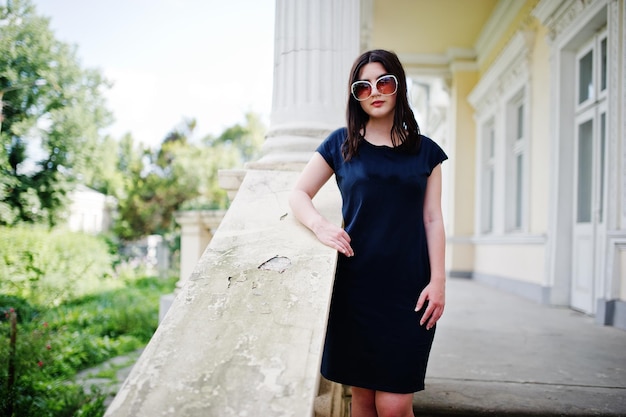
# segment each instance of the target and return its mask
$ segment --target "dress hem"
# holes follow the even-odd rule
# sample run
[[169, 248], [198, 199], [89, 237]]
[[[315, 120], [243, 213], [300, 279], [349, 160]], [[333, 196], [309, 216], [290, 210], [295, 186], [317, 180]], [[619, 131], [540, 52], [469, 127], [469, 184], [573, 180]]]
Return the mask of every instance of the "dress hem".
[[425, 385], [423, 384], [415, 386], [409, 389], [400, 389], [392, 387], [382, 385], [370, 384], [365, 384], [343, 380], [339, 378], [334, 378], [329, 376], [322, 373], [323, 377], [328, 380], [336, 383], [348, 386], [372, 390], [397, 394], [413, 394], [425, 390]]

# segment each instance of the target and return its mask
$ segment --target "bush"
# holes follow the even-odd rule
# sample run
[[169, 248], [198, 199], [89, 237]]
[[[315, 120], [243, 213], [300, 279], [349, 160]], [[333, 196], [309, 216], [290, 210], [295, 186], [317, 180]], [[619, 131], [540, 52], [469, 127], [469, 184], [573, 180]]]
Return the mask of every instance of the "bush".
[[29, 416], [46, 417], [77, 416], [98, 417], [103, 415], [105, 395], [96, 388], [86, 388], [72, 382], [77, 372], [105, 361], [113, 357], [134, 351], [145, 346], [157, 327], [159, 298], [162, 294], [172, 292], [178, 279], [138, 278], [128, 275], [123, 279], [112, 277], [114, 254], [102, 239], [75, 233], [50, 231], [34, 228], [0, 229], [0, 416]]
[[[25, 300], [20, 297], [2, 294], [0, 294], [0, 312], [7, 312], [13, 310], [20, 313], [17, 316], [18, 322], [30, 322], [39, 314], [38, 310]], [[0, 315], [0, 322], [8, 320], [8, 315]]]
[[104, 241], [93, 236], [65, 231], [51, 231], [38, 227], [19, 227], [15, 228], [0, 228], [0, 293], [28, 300], [30, 304], [49, 305], [60, 305], [63, 301], [101, 289], [105, 285], [114, 285], [113, 276], [113, 257]]

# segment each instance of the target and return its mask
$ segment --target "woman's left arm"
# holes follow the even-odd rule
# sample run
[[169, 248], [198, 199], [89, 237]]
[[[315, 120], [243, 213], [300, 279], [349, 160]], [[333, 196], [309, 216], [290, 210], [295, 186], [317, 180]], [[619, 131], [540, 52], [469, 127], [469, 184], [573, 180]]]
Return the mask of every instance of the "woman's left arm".
[[430, 281], [418, 298], [415, 311], [420, 311], [427, 300], [428, 304], [420, 322], [421, 326], [425, 324], [427, 329], [431, 329], [443, 314], [445, 303], [445, 234], [441, 204], [441, 195], [442, 183], [441, 164], [439, 164], [433, 170], [427, 181], [423, 211], [426, 236], [431, 272]]

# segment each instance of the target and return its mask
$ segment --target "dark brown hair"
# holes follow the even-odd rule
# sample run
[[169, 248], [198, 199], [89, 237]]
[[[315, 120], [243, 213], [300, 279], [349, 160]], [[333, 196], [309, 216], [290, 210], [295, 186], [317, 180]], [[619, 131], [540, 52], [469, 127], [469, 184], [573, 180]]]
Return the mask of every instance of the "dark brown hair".
[[[357, 80], [363, 67], [367, 64], [377, 62], [381, 64], [389, 74], [395, 75], [398, 81], [398, 85], [393, 124], [390, 134], [393, 147], [399, 151], [415, 153], [419, 150], [421, 140], [419, 127], [408, 102], [406, 75], [401, 63], [396, 54], [390, 51], [377, 49], [365, 52], [354, 63], [351, 71], [348, 89]], [[370, 117], [362, 108], [360, 103], [350, 94], [347, 107], [347, 137], [342, 148], [342, 154], [345, 160], [349, 160], [358, 153], [358, 148], [365, 135], [366, 125]]]

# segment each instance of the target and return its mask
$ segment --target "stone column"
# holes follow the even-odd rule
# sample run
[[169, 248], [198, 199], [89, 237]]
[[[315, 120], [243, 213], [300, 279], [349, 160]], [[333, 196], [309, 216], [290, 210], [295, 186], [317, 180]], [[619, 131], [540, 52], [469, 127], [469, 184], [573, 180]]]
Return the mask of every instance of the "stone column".
[[194, 210], [190, 211], [183, 211], [175, 213], [176, 222], [181, 226], [180, 272], [175, 293], [163, 295], [160, 300], [159, 313], [159, 324], [169, 309], [179, 289], [181, 288], [192, 273], [219, 225], [225, 214], [224, 210]]
[[270, 127], [263, 149], [264, 156], [258, 161], [250, 164], [249, 168], [278, 169], [299, 167], [306, 162], [324, 137], [333, 130], [345, 125], [345, 108], [348, 91], [347, 84], [352, 63], [359, 53], [360, 33], [360, 0], [276, 0], [276, 6], [273, 97]]
[[224, 211], [197, 211], [182, 211], [175, 214], [176, 221], [181, 227], [181, 248], [180, 273], [178, 286], [181, 287], [191, 274], [211, 239], [220, 222], [224, 215]]

